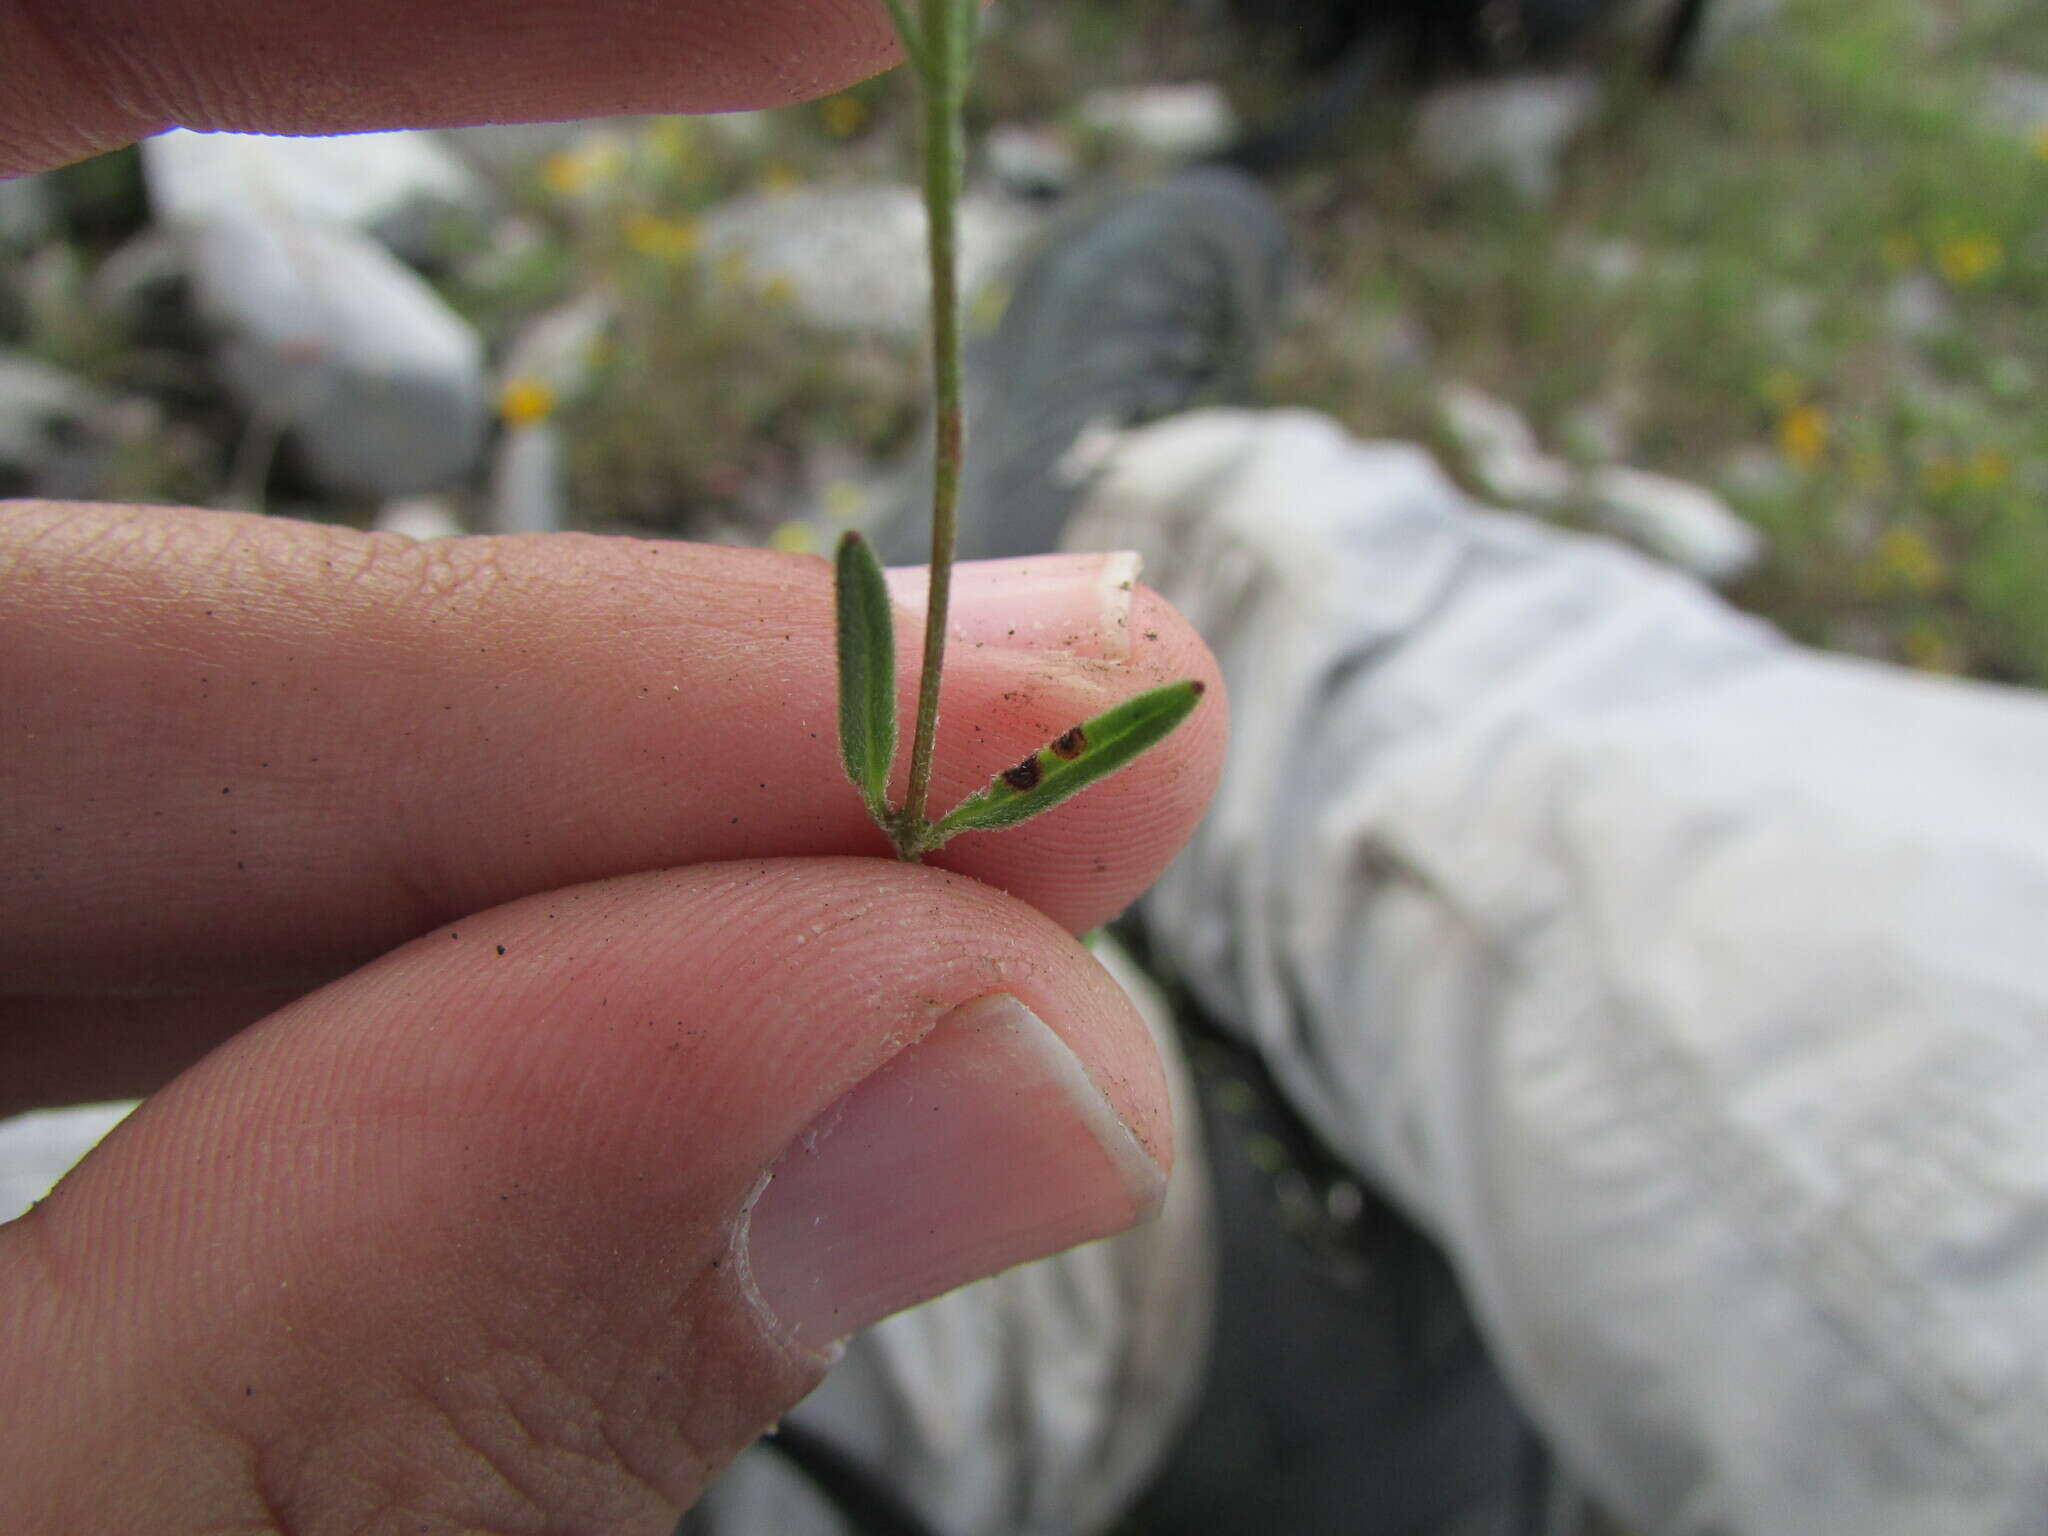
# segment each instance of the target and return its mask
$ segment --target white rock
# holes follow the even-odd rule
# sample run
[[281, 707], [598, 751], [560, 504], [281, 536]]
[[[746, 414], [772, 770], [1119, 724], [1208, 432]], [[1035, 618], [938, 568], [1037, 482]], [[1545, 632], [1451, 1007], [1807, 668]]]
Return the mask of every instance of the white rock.
[[1187, 160], [1213, 153], [1231, 145], [1239, 136], [1239, 122], [1222, 89], [1213, 83], [1187, 83], [1100, 90], [1085, 96], [1079, 107], [1080, 122], [1088, 129], [1142, 151], [1168, 159]]
[[1057, 195], [1069, 189], [1078, 174], [1073, 153], [1053, 129], [1015, 124], [1001, 124], [990, 130], [983, 144], [990, 174], [1007, 190], [1021, 196]]
[[1985, 112], [1987, 120], [1996, 127], [2027, 137], [2048, 130], [2048, 74], [1998, 67], [1988, 72], [1985, 89]]
[[1950, 330], [1955, 320], [1953, 305], [1945, 288], [1929, 274], [1915, 271], [1895, 279], [1886, 295], [1884, 309], [1888, 328], [1896, 339], [1907, 341], [1919, 340]]
[[0, 1222], [12, 1220], [48, 1194], [53, 1185], [135, 1107], [131, 1102], [37, 1111], [0, 1121]]
[[107, 404], [97, 391], [63, 371], [16, 353], [0, 352], [0, 494], [59, 494], [78, 490], [77, 477], [59, 475], [63, 462], [89, 450], [83, 441]]
[[1443, 425], [1463, 452], [1475, 477], [1489, 495], [1516, 506], [1547, 510], [1560, 504], [1571, 495], [1575, 481], [1569, 465], [1543, 452], [1525, 418], [1514, 407], [1468, 385], [1453, 383], [1440, 390], [1437, 403]]
[[47, 178], [28, 176], [9, 180], [0, 180], [0, 248], [11, 247], [24, 248], [38, 243], [52, 231], [55, 212]]
[[1629, 452], [1631, 437], [1625, 412], [1613, 401], [1601, 400], [1582, 403], [1571, 410], [1561, 424], [1559, 436], [1573, 456], [1582, 462], [1611, 463], [1623, 459]]
[[472, 171], [435, 134], [417, 131], [303, 138], [174, 130], [143, 142], [143, 163], [150, 198], [160, 220], [173, 225], [202, 224], [254, 210], [370, 232], [411, 260], [429, 252], [436, 222], [452, 210], [480, 217], [489, 202], [486, 190]]
[[1559, 244], [1559, 259], [1580, 267], [1601, 289], [1618, 289], [1636, 280], [1645, 271], [1645, 255], [1640, 247], [1624, 239], [1568, 236]]
[[1416, 116], [1413, 151], [1424, 172], [1443, 180], [1459, 180], [1485, 173], [1498, 173], [1527, 198], [1544, 202], [1555, 192], [1558, 160], [1565, 146], [1593, 116], [1602, 98], [1598, 79], [1588, 72], [1520, 76], [1450, 85], [1429, 93]]
[[1718, 583], [1735, 579], [1753, 568], [1763, 551], [1762, 535], [1709, 490], [1674, 478], [1620, 466], [1606, 466], [1592, 471], [1585, 484], [1594, 516], [1604, 527], [1702, 579]]
[[479, 455], [487, 420], [483, 348], [475, 332], [419, 277], [371, 239], [341, 227], [295, 220], [285, 215], [246, 213], [184, 228], [197, 311], [221, 333], [221, 373], [249, 413], [289, 429], [315, 477], [332, 488], [385, 498], [436, 489], [464, 475]]
[[394, 498], [379, 508], [372, 522], [373, 530], [397, 534], [420, 541], [459, 536], [465, 531], [453, 505], [447, 498], [428, 496]]
[[707, 131], [733, 148], [751, 151], [765, 149], [773, 133], [773, 119], [770, 112], [762, 110], [708, 114], [695, 118]]
[[490, 531], [499, 534], [546, 533], [560, 530], [566, 522], [564, 446], [560, 430], [549, 421], [509, 429], [500, 440], [493, 460], [488, 518]]
[[[913, 335], [922, 331], [929, 287], [924, 253], [925, 215], [920, 195], [911, 188], [892, 185], [755, 194], [723, 204], [705, 219], [702, 242], [712, 258], [734, 251], [744, 258], [752, 281], [788, 278], [798, 313], [816, 326], [859, 333]], [[1037, 224], [1031, 212], [1005, 200], [969, 194], [960, 206], [962, 281], [969, 291], [1008, 261]]]

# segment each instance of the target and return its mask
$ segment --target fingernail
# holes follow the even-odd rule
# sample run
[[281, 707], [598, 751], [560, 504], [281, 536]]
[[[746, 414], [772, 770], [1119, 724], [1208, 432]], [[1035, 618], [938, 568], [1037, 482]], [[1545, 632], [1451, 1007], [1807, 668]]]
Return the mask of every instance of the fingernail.
[[839, 1101], [782, 1155], [749, 1215], [741, 1243], [756, 1300], [798, 1345], [819, 1349], [907, 1307], [1001, 1270], [1134, 1225], [1157, 1211], [1166, 1189], [1162, 1166], [1121, 1122], [1071, 1049], [1038, 1016], [1009, 994], [966, 1003]]
[[[1062, 651], [1088, 659], [1122, 661], [1130, 655], [1129, 619], [1141, 561], [1134, 551], [1101, 554], [1056, 555], [964, 563], [954, 568], [949, 606], [948, 642], [1041, 652]], [[925, 567], [893, 569], [886, 575], [893, 600], [921, 614], [926, 606], [929, 574]]]

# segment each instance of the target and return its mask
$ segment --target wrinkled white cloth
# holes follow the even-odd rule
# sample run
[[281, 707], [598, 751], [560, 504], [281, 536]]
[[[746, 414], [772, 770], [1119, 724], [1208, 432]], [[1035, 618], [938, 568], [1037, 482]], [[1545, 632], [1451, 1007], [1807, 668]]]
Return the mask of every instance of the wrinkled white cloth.
[[1069, 533], [1078, 547], [1139, 549], [1148, 579], [1197, 624], [1220, 656], [1233, 706], [1232, 755], [1217, 806], [1146, 905], [1155, 940], [1218, 1015], [1241, 1028], [1318, 1131], [1400, 1201], [1447, 1248], [1510, 1380], [1566, 1462], [1638, 1532], [2037, 1536], [2048, 1520], [2048, 696], [1905, 673], [1798, 648], [1681, 576], [1618, 547], [1472, 506], [1416, 448], [1355, 442], [1328, 420], [1295, 411], [1181, 416], [1122, 440]]

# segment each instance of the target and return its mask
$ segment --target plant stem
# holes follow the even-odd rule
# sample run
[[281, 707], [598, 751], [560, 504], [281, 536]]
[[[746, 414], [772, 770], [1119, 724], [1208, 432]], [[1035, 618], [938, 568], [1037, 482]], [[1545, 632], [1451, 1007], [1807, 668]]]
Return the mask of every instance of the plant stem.
[[907, 791], [896, 836], [899, 858], [916, 859], [923, 846], [948, 616], [964, 432], [962, 396], [961, 305], [958, 276], [957, 207], [963, 171], [964, 145], [961, 111], [966, 82], [967, 30], [975, 19], [969, 9], [979, 0], [923, 0], [922, 64], [923, 68], [925, 179], [932, 300], [932, 359], [936, 418], [930, 577], [918, 698]]

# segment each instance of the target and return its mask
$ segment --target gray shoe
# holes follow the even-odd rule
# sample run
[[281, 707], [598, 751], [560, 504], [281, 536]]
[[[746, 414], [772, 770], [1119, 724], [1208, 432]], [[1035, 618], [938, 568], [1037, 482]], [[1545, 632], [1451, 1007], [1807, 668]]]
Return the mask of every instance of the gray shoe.
[[[1060, 466], [1079, 436], [1091, 428], [1133, 426], [1205, 404], [1244, 403], [1279, 310], [1289, 263], [1289, 240], [1277, 208], [1249, 177], [1210, 167], [1189, 172], [1059, 221], [1011, 279], [1008, 300], [992, 333], [967, 348], [965, 392], [969, 434], [957, 549], [963, 560], [1034, 554], [1053, 548], [1079, 488]], [[885, 561], [913, 565], [928, 557], [929, 427], [898, 496], [872, 536]]]

